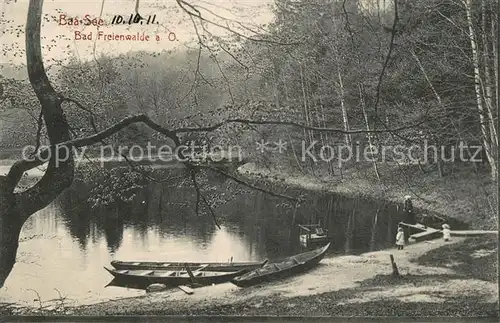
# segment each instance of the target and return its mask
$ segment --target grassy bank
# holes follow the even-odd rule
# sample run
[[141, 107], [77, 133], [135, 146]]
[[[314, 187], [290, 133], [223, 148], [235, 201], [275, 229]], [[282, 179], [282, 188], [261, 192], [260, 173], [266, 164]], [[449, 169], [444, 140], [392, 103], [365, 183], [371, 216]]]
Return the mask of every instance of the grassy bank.
[[[148, 294], [142, 297], [118, 300], [83, 307], [68, 309], [71, 313], [81, 315], [225, 315], [318, 316], [498, 316], [497, 251], [496, 245], [497, 237], [485, 236], [477, 238], [457, 238], [447, 243], [441, 240], [424, 243], [410, 244], [404, 251], [389, 250], [366, 253], [358, 256], [346, 256], [325, 258], [319, 266], [304, 274], [252, 287], [241, 289], [229, 283], [196, 289], [194, 294], [189, 296], [178, 290]], [[392, 277], [389, 255], [393, 253], [402, 276], [398, 278]]]
[[278, 167], [265, 168], [257, 166], [253, 163], [249, 163], [242, 166], [237, 170], [244, 176], [254, 179], [260, 179], [286, 186], [339, 194], [351, 197], [362, 196], [394, 203], [402, 203], [404, 195], [411, 195], [418, 214], [430, 214], [443, 215], [469, 224], [472, 229], [496, 230], [498, 221], [497, 216], [497, 183], [492, 180], [487, 170], [478, 170], [469, 165], [457, 167], [446, 173], [444, 177], [439, 177], [436, 171], [420, 168], [416, 166], [399, 166], [383, 164], [378, 165], [380, 180], [376, 178], [373, 167], [353, 167], [343, 171], [341, 176], [338, 169], [335, 176], [328, 175], [319, 168], [312, 174], [308, 172], [292, 171], [290, 167]]
[[[201, 315], [270, 316], [462, 316], [479, 316], [498, 317], [497, 248], [497, 235], [474, 238], [454, 238], [450, 243], [440, 240], [410, 244], [402, 252], [394, 249], [366, 253], [357, 256], [326, 257], [317, 267], [304, 274], [247, 288], [239, 288], [229, 283], [195, 289], [194, 295], [187, 295], [177, 289], [132, 298], [116, 300], [92, 305], [69, 308], [57, 311], [39, 311], [31, 309], [17, 309], [15, 314], [40, 315], [66, 314], [79, 315]], [[389, 254], [394, 254], [401, 276], [393, 278]], [[9, 315], [9, 310], [5, 309], [2, 314]]]

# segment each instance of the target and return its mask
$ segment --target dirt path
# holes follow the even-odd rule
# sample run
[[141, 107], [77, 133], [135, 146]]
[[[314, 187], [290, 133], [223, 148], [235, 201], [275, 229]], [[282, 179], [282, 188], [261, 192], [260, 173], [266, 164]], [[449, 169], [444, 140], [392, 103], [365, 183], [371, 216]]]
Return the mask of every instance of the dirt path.
[[[412, 261], [432, 250], [443, 246], [463, 242], [465, 238], [458, 238], [448, 243], [438, 240], [413, 244], [400, 251], [394, 249], [367, 253], [357, 256], [342, 256], [323, 259], [319, 266], [307, 273], [279, 281], [243, 289], [228, 283], [196, 289], [194, 294], [189, 296], [178, 290], [149, 294], [143, 297], [113, 301], [82, 307], [75, 310], [74, 314], [97, 315], [122, 314], [177, 314], [190, 313], [206, 308], [230, 307], [242, 304], [258, 309], [270, 299], [285, 300], [302, 296], [314, 297], [326, 293], [336, 294], [336, 305], [363, 303], [396, 299], [401, 302], [426, 302], [443, 303], [459, 294], [480, 297], [483, 302], [491, 303], [498, 300], [498, 283], [458, 275], [452, 268], [457, 264], [451, 263], [447, 266], [436, 267], [420, 265]], [[383, 282], [391, 272], [390, 257], [392, 252], [400, 271], [406, 278], [395, 284], [387, 284]]]

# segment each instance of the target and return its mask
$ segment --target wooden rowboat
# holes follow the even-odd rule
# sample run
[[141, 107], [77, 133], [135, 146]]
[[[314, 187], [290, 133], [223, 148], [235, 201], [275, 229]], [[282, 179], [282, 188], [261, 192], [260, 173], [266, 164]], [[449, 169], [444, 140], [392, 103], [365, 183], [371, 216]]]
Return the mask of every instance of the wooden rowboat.
[[111, 269], [104, 267], [121, 284], [138, 286], [144, 288], [151, 284], [156, 283], [164, 284], [168, 286], [174, 286], [194, 284], [205, 285], [211, 285], [230, 281], [234, 277], [244, 274], [244, 270], [237, 271], [237, 270], [225, 272], [219, 271], [204, 271], [199, 269], [191, 271], [191, 275], [185, 270], [181, 271], [161, 270], [145, 270], [139, 269], [133, 270], [121, 269], [123, 270]]
[[186, 265], [192, 270], [196, 270], [202, 267], [201, 271], [226, 272], [231, 272], [243, 270], [248, 271], [262, 267], [268, 261], [260, 262], [207, 262], [203, 263], [187, 262], [169, 262], [147, 261], [120, 261], [116, 260], [111, 262], [111, 265], [116, 269], [122, 270], [126, 269], [131, 270], [137, 270], [141, 269], [148, 270], [160, 270], [177, 271], [184, 270]]
[[245, 274], [238, 276], [231, 280], [232, 283], [240, 287], [245, 287], [255, 285], [263, 282], [286, 277], [303, 272], [317, 265], [323, 258], [331, 243], [328, 243], [327, 245], [321, 248], [289, 257], [282, 261], [277, 263], [270, 263], [265, 265], [261, 268], [253, 270]]

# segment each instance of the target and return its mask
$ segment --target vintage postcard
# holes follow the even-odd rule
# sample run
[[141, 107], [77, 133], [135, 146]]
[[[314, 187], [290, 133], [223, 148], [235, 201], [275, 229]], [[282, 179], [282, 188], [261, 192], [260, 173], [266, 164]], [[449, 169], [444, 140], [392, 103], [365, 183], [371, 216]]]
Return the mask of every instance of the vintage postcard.
[[220, 318], [249, 319], [365, 318], [498, 319], [498, 212], [499, 0], [131, 0], [4, 0], [1, 5], [0, 134], [0, 315], [11, 320], [43, 318], [71, 320], [86, 317], [101, 321], [103, 316]]

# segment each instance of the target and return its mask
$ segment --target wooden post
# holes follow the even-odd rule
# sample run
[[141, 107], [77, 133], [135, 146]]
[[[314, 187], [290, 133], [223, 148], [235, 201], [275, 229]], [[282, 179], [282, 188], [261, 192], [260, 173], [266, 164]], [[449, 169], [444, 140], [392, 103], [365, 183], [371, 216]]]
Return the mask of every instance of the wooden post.
[[192, 283], [195, 284], [196, 282], [195, 283], [195, 278], [191, 270], [187, 264], [185, 264], [185, 267], [187, 272], [190, 277]]
[[399, 277], [400, 276], [397, 265], [395, 262], [394, 258], [392, 254], [390, 254], [390, 258], [392, 266], [392, 275], [396, 277]]

